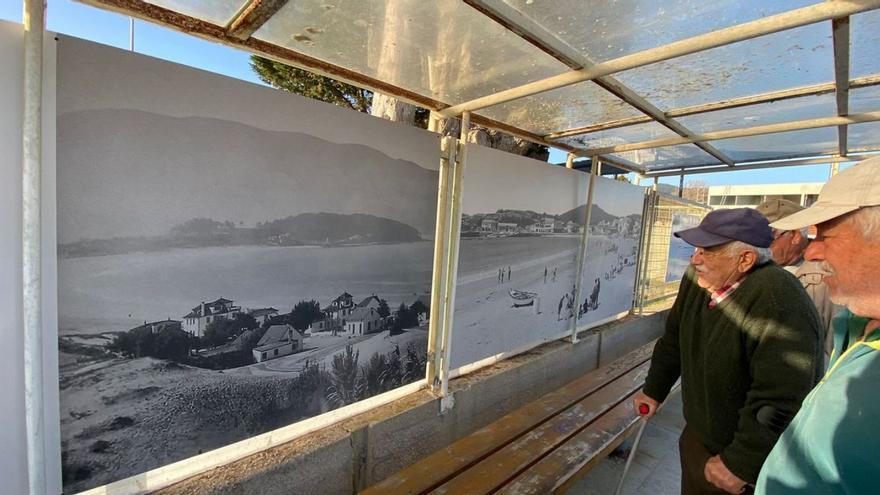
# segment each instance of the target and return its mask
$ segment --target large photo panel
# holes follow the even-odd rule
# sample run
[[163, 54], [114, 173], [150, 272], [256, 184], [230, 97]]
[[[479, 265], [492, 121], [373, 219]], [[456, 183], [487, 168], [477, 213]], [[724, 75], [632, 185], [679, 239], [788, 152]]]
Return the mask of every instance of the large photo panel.
[[644, 203], [645, 189], [626, 182], [595, 176], [588, 239], [586, 249], [577, 311], [579, 327], [591, 325], [628, 311], [632, 308]]
[[576, 171], [476, 145], [468, 145], [462, 185], [462, 214], [455, 305], [451, 342], [450, 370], [556, 338], [570, 329], [575, 312], [575, 289], [577, 252], [581, 245], [588, 175]]
[[439, 143], [436, 134], [266, 88], [93, 43], [62, 37], [58, 49], [57, 129], [59, 322], [58, 333], [64, 492], [71, 493], [128, 477], [335, 409], [424, 378], [438, 179]]

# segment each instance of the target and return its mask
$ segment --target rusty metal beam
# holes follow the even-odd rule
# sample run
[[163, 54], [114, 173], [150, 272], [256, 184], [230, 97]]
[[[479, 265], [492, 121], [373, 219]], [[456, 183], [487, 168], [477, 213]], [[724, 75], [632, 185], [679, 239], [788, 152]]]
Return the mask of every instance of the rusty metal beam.
[[[850, 17], [845, 17], [832, 20], [833, 32], [833, 45], [835, 72], [837, 116], [848, 116], [848, 108], [850, 41]], [[847, 139], [848, 129], [847, 125], [840, 125], [838, 129], [838, 153], [842, 156], [847, 156]]]
[[227, 26], [227, 34], [231, 37], [243, 41], [248, 39], [286, 4], [288, 0], [250, 0], [238, 13], [235, 17]]

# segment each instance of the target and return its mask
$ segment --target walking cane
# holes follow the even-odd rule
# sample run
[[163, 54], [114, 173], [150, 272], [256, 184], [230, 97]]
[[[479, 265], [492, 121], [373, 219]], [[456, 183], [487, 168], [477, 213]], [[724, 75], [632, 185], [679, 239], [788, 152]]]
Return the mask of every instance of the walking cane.
[[[646, 419], [641, 419], [642, 423], [639, 428], [625, 465], [624, 469], [617, 486], [614, 495], [620, 495], [624, 486], [625, 480], [640, 443], [641, 438], [648, 423], [647, 417]], [[650, 410], [647, 404], [641, 404], [638, 411], [641, 416], [648, 414]]]

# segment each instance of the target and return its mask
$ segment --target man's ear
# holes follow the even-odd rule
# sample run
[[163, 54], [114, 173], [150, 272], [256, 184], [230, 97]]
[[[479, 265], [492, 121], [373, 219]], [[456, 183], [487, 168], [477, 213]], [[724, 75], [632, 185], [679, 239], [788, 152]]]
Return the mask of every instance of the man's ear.
[[746, 273], [755, 265], [757, 260], [757, 256], [755, 252], [750, 250], [742, 252], [736, 268], [742, 273]]

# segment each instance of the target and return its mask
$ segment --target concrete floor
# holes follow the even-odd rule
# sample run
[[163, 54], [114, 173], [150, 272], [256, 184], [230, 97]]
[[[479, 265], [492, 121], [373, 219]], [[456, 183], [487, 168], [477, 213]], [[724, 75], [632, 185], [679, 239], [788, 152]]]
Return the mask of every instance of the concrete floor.
[[[680, 493], [680, 469], [678, 449], [678, 439], [684, 426], [680, 393], [676, 391], [671, 395], [662, 409], [648, 424], [643, 435], [639, 448], [631, 466], [622, 493], [624, 495], [648, 494], [657, 495], [676, 495]], [[626, 459], [634, 439], [634, 434], [610, 456], [601, 462], [567, 492], [567, 495], [613, 495], [623, 471]]]

